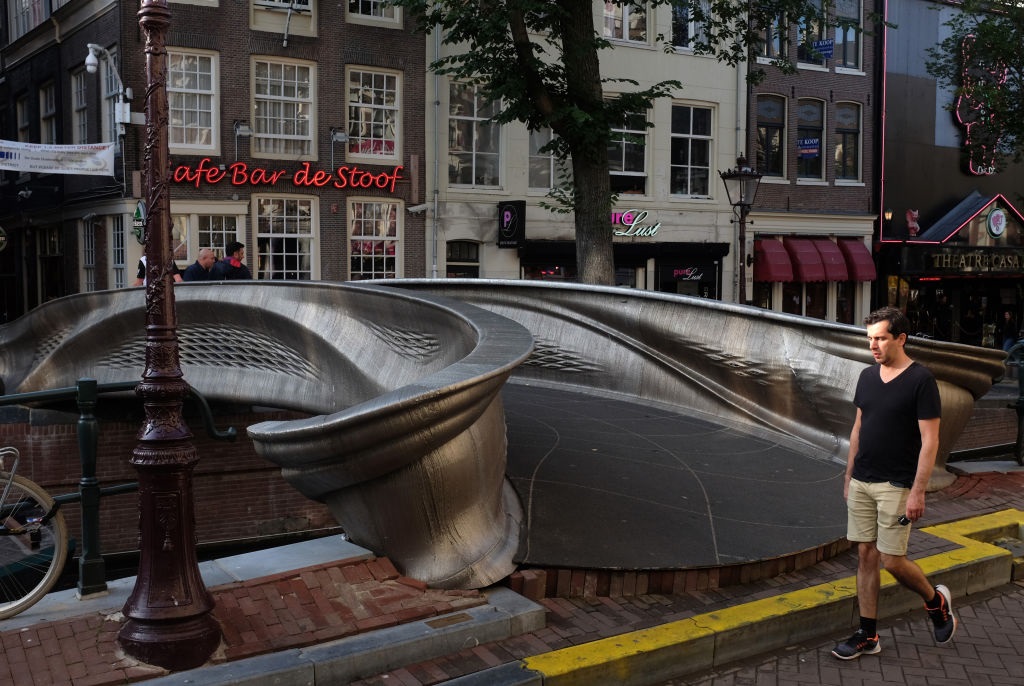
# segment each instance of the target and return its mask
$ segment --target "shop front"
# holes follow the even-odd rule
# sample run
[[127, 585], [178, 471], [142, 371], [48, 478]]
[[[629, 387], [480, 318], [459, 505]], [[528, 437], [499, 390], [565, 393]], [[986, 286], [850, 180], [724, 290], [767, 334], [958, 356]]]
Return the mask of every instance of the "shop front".
[[1002, 347], [1004, 337], [1019, 335], [1024, 297], [1024, 219], [1019, 211], [1001, 195], [983, 196], [975, 191], [928, 230], [904, 241], [885, 244], [888, 272], [885, 296], [887, 304], [904, 309], [919, 333], [939, 339], [988, 347]]
[[862, 239], [807, 235], [793, 236], [761, 236], [755, 238], [753, 271], [754, 289], [753, 304], [763, 308], [798, 315], [851, 324], [856, 323], [867, 304], [868, 290], [863, 285], [876, 279], [876, 270], [871, 254]]
[[[616, 286], [696, 296], [722, 300], [723, 258], [729, 254], [730, 246], [726, 243], [671, 243], [665, 242], [613, 243]], [[527, 240], [519, 250], [519, 257], [522, 279], [576, 281], [576, 242], [551, 240]]]

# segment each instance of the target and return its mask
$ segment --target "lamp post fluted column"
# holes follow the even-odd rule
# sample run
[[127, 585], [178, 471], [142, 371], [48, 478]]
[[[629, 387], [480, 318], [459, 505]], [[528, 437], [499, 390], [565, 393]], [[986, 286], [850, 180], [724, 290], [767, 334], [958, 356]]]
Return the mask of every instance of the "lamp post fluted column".
[[173, 282], [168, 185], [170, 174], [167, 130], [168, 110], [166, 87], [167, 54], [165, 41], [171, 15], [167, 0], [142, 0], [138, 17], [146, 39], [146, 141], [144, 166], [146, 283], [146, 327], [145, 370], [136, 391], [143, 401], [145, 417], [131, 461], [138, 471], [140, 522], [140, 563], [135, 586], [123, 609], [127, 620], [118, 633], [118, 642], [128, 655], [143, 662], [174, 670], [190, 669], [205, 663], [220, 643], [221, 631], [211, 614], [214, 603], [201, 578], [196, 557], [192, 473], [198, 457], [181, 410], [189, 389], [180, 369]]

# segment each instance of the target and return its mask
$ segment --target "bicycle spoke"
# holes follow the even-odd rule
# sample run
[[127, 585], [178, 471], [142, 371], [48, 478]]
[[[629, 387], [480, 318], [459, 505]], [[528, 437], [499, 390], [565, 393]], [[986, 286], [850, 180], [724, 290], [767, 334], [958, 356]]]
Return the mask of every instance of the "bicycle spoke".
[[10, 483], [6, 500], [0, 504], [0, 604], [0, 618], [9, 617], [22, 611], [36, 602], [52, 588], [61, 573], [67, 553], [67, 534], [63, 516], [59, 511], [46, 522], [41, 521], [53, 506], [53, 501], [37, 484], [21, 477], [0, 474], [0, 484]]

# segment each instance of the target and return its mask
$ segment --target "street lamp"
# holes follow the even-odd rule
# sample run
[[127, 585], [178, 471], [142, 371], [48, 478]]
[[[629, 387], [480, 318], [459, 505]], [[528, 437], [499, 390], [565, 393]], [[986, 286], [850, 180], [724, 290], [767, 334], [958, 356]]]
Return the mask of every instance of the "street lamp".
[[729, 203], [734, 209], [736, 217], [735, 221], [739, 224], [738, 239], [739, 274], [738, 285], [738, 301], [742, 304], [747, 303], [746, 273], [748, 268], [753, 264], [753, 255], [747, 255], [746, 240], [746, 220], [755, 198], [762, 175], [750, 168], [745, 156], [741, 153], [737, 160], [736, 168], [719, 173], [725, 186]]
[[146, 335], [145, 368], [136, 392], [143, 401], [145, 416], [131, 460], [139, 475], [139, 568], [134, 587], [122, 610], [126, 620], [116, 639], [125, 653], [136, 660], [175, 671], [194, 668], [206, 662], [222, 640], [219, 626], [211, 614], [215, 604], [200, 575], [196, 553], [192, 474], [199, 457], [182, 414], [183, 400], [190, 391], [181, 371], [177, 336], [170, 223], [167, 70], [166, 36], [171, 16], [167, 0], [142, 0], [138, 16], [146, 41], [146, 150], [143, 177], [147, 210], [144, 222], [147, 281], [145, 296]]
[[[118, 89], [116, 102], [114, 108], [114, 115], [118, 130], [117, 135], [122, 136], [125, 132], [125, 125], [131, 122], [130, 106], [126, 100], [131, 100], [131, 91], [125, 88], [116, 68], [112, 67], [107, 73], [116, 80]], [[87, 72], [91, 74], [97, 73], [100, 57], [113, 63], [113, 57], [108, 50], [97, 44], [87, 43], [88, 53], [85, 59], [85, 67]]]

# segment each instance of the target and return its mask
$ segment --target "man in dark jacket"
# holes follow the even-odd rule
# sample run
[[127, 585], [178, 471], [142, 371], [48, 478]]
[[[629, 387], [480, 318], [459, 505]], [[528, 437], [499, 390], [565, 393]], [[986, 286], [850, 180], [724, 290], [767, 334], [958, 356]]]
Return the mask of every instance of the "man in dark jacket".
[[212, 269], [216, 261], [215, 253], [210, 248], [202, 248], [199, 252], [198, 259], [183, 272], [183, 281], [204, 281], [213, 279]]
[[241, 242], [233, 241], [226, 246], [224, 258], [213, 265], [211, 280], [249, 280], [253, 278], [249, 268], [242, 263], [245, 257], [245, 246]]

